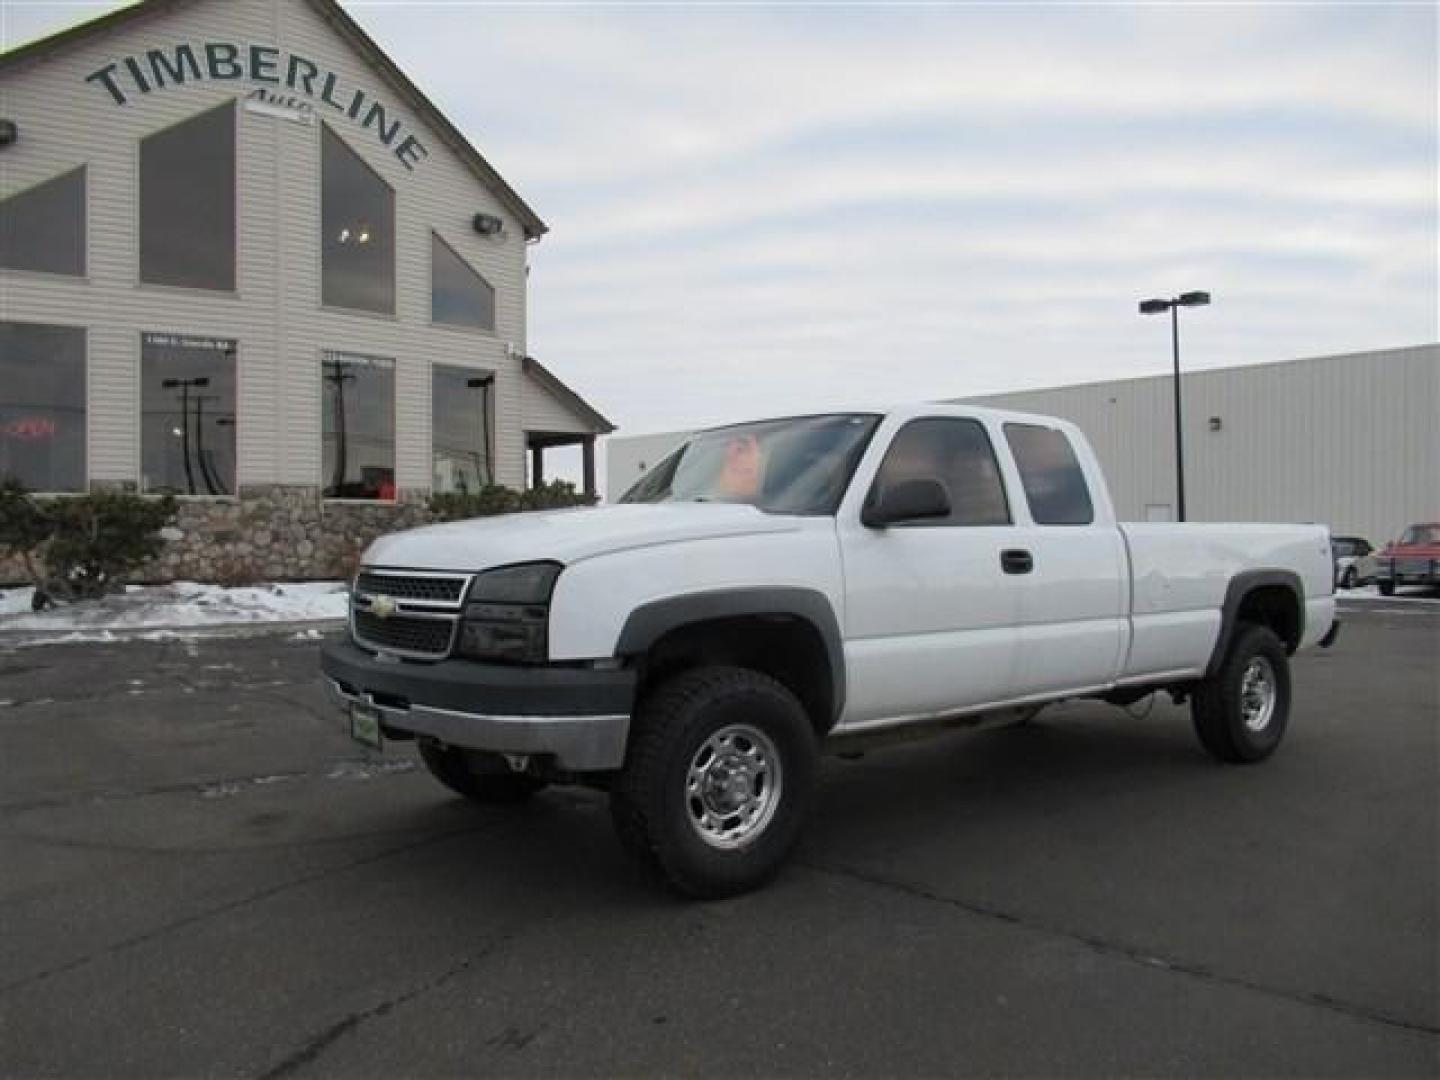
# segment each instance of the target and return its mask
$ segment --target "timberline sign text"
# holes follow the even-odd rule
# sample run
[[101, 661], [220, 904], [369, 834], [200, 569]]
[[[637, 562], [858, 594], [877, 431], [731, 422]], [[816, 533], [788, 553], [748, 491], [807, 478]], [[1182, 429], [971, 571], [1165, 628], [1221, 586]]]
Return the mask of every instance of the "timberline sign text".
[[209, 42], [152, 49], [114, 61], [87, 76], [85, 80], [105, 90], [116, 105], [125, 106], [134, 96], [190, 82], [211, 81], [246, 81], [285, 89], [287, 101], [293, 109], [298, 106], [297, 96], [343, 115], [372, 131], [409, 171], [429, 155], [427, 149], [396, 115], [393, 119], [383, 103], [368, 96], [364, 89], [345, 85], [340, 76], [305, 57], [266, 45]]

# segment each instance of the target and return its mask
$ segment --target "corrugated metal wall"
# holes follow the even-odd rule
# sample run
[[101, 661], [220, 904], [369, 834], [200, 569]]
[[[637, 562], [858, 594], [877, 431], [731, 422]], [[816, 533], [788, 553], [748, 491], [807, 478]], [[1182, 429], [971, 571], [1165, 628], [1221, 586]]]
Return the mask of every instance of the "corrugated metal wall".
[[[400, 488], [427, 488], [431, 481], [430, 363], [446, 363], [495, 372], [497, 479], [519, 487], [525, 476], [523, 417], [533, 387], [505, 346], [525, 352], [525, 241], [522, 227], [380, 78], [308, 5], [290, 0], [209, 0], [156, 14], [8, 73], [3, 85], [6, 116], [18, 122], [22, 137], [0, 158], [0, 199], [83, 163], [88, 169], [88, 277], [83, 280], [8, 271], [0, 272], [0, 318], [89, 327], [89, 474], [92, 479], [135, 480], [139, 471], [139, 356], [142, 331], [179, 332], [239, 339], [239, 483], [319, 484], [322, 350], [344, 350], [396, 360], [397, 481]], [[396, 191], [397, 313], [392, 317], [323, 309], [320, 303], [320, 223], [319, 128], [237, 111], [238, 283], [233, 295], [138, 283], [138, 147], [141, 137], [255, 89], [252, 83], [205, 80], [134, 95], [122, 107], [86, 76], [109, 63], [153, 48], [210, 41], [274, 45], [309, 58], [379, 101], [424, 141], [430, 155], [411, 172], [368, 130], [326, 105], [316, 111]], [[432, 228], [492, 283], [497, 294], [497, 328], [493, 334], [430, 324], [430, 232]], [[500, 216], [506, 225], [501, 237], [479, 237], [469, 223], [478, 210]]]
[[[1314, 521], [1329, 524], [1336, 533], [1367, 535], [1373, 542], [1391, 537], [1415, 520], [1440, 520], [1440, 344], [1183, 374], [1185, 465], [1188, 518], [1211, 521]], [[1075, 422], [1088, 434], [1107, 473], [1118, 513], [1127, 520], [1145, 520], [1148, 507], [1174, 508], [1173, 380], [1157, 377], [965, 399], [973, 403], [1052, 414]]]
[[[1392, 537], [1409, 522], [1440, 519], [1440, 344], [1187, 373], [1183, 377], [1188, 518], [1209, 521], [1322, 522], [1339, 534], [1359, 534], [1377, 542]], [[1091, 440], [1106, 472], [1118, 514], [1127, 521], [1175, 514], [1173, 386], [1169, 375], [965, 399], [971, 403], [1054, 415], [1076, 422]], [[652, 465], [687, 436], [683, 431], [609, 439], [605, 445], [607, 492], [614, 498], [641, 474], [640, 462]]]

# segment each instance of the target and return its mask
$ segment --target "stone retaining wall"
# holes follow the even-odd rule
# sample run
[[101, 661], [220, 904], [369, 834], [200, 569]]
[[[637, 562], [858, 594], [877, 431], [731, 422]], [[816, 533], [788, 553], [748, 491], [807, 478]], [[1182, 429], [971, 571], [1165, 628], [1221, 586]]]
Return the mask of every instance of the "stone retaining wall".
[[[166, 545], [161, 555], [139, 569], [133, 580], [151, 583], [187, 580], [239, 585], [268, 580], [339, 579], [350, 577], [364, 548], [381, 534], [432, 522], [425, 492], [401, 492], [397, 503], [323, 501], [317, 487], [244, 487], [238, 500], [181, 500], [175, 523], [165, 530]], [[0, 583], [29, 583], [19, 560], [0, 559]]]

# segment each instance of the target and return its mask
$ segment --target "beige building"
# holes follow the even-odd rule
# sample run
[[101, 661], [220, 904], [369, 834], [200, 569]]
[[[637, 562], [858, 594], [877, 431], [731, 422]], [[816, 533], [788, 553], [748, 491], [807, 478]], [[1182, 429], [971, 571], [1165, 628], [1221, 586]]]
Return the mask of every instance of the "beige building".
[[0, 56], [0, 474], [15, 474], [32, 490], [62, 492], [106, 485], [183, 495], [190, 529], [299, 513], [321, 532], [380, 526], [435, 491], [470, 490], [491, 481], [518, 487], [542, 475], [545, 447], [579, 444], [593, 485], [593, 440], [613, 426], [527, 353], [526, 248], [547, 231], [540, 218], [333, 0], [150, 0]]
[[[1187, 517], [1199, 521], [1321, 522], [1338, 535], [1361, 535], [1375, 542], [1395, 537], [1408, 523], [1440, 520], [1440, 344], [1188, 372], [1182, 375]], [[970, 398], [967, 403], [1053, 415], [1075, 422], [1089, 437], [1105, 470], [1119, 516], [1126, 520], [1172, 520], [1176, 517], [1173, 382], [1169, 374]], [[682, 432], [607, 439], [607, 494], [614, 499], [687, 436]]]

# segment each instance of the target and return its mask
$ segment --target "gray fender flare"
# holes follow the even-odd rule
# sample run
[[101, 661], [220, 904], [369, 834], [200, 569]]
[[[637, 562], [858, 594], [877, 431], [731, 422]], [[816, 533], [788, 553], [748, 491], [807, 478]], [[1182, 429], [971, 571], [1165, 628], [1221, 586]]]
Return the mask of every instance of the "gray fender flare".
[[800, 587], [748, 587], [699, 592], [663, 599], [639, 606], [628, 617], [621, 631], [615, 650], [617, 657], [632, 657], [642, 655], [666, 634], [686, 626], [722, 619], [749, 616], [782, 616], [801, 619], [816, 631], [824, 645], [829, 662], [832, 685], [832, 725], [843, 710], [846, 693], [846, 671], [842, 637], [837, 617], [828, 598], [817, 590]]
[[1303, 638], [1306, 615], [1303, 586], [1300, 577], [1292, 571], [1275, 569], [1244, 571], [1234, 576], [1228, 584], [1222, 607], [1219, 633], [1206, 672], [1207, 676], [1213, 676], [1224, 662], [1237, 626], [1239, 610], [1246, 597], [1258, 588], [1279, 585], [1289, 590], [1295, 599], [1298, 615], [1298, 627], [1297, 642]]

